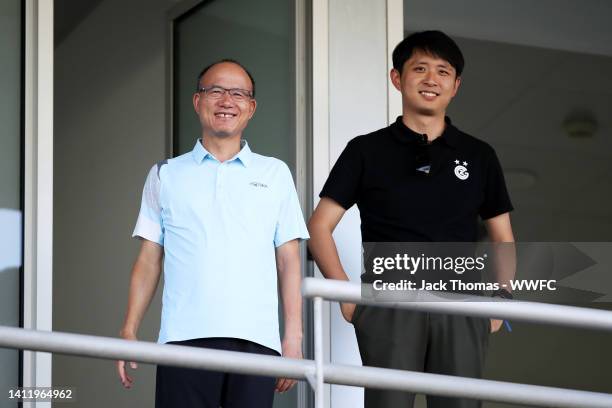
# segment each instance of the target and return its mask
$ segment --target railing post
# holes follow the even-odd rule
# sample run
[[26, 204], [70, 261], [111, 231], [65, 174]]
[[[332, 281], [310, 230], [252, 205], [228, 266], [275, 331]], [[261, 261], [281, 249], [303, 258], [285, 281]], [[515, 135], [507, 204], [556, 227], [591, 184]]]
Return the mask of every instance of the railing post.
[[324, 408], [324, 383], [323, 360], [324, 355], [323, 348], [323, 321], [322, 323], [323, 315], [322, 305], [323, 299], [317, 295], [313, 300], [314, 306], [314, 346], [315, 368], [315, 373], [316, 385], [314, 389], [315, 393], [315, 408]]

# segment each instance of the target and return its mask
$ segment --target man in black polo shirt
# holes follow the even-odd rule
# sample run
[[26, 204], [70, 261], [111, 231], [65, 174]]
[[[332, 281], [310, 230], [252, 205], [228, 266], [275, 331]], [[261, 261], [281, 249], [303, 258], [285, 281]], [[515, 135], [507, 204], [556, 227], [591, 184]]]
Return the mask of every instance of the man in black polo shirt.
[[[514, 242], [509, 213], [512, 208], [499, 162], [494, 150], [486, 143], [458, 130], [445, 115], [446, 108], [458, 90], [464, 62], [461, 51], [453, 40], [439, 30], [414, 33], [399, 43], [393, 52], [393, 68], [390, 74], [392, 83], [402, 94], [402, 115], [392, 125], [369, 134], [356, 137], [350, 141], [334, 166], [320, 195], [321, 199], [309, 222], [310, 235], [309, 248], [324, 276], [330, 279], [348, 280], [339, 259], [332, 233], [345, 212], [355, 203], [360, 209], [362, 242], [473, 242], [478, 240], [478, 217], [484, 220], [491, 242]], [[403, 310], [342, 304], [340, 308], [345, 319], [354, 324], [363, 365], [481, 378], [489, 332], [498, 331], [503, 321], [461, 316], [434, 314]], [[365, 407], [413, 407], [414, 394], [401, 392], [365, 389]], [[464, 399], [427, 396], [429, 408], [480, 407], [480, 401]]]

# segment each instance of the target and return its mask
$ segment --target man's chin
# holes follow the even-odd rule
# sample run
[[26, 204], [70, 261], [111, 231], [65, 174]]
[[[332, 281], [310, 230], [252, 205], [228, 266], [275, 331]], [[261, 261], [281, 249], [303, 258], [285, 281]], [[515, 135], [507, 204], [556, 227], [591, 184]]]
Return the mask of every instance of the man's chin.
[[419, 115], [426, 116], [437, 116], [438, 112], [436, 110], [428, 108], [420, 107], [422, 108], [418, 108], [416, 111]]
[[404, 101], [405, 103], [404, 108], [408, 108], [408, 110], [414, 114], [421, 116], [440, 116], [440, 106], [437, 106], [437, 104], [429, 103], [420, 103], [413, 101]]
[[234, 130], [217, 130], [212, 132], [215, 137], [222, 138], [222, 139], [229, 138], [238, 134], [239, 133]]
[[239, 126], [203, 126], [203, 132], [210, 135], [220, 139], [226, 139], [241, 135], [244, 129]]

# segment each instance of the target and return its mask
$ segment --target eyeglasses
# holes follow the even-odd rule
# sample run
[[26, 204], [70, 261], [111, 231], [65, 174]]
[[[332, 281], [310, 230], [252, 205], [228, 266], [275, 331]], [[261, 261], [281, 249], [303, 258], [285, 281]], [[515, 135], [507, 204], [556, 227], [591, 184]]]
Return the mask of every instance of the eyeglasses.
[[248, 100], [252, 98], [253, 96], [251, 91], [246, 90], [238, 88], [233, 88], [229, 89], [216, 85], [208, 87], [203, 87], [199, 89], [199, 92], [203, 92], [205, 96], [211, 99], [219, 99], [223, 97], [228, 92], [231, 98], [236, 102], [240, 102]]

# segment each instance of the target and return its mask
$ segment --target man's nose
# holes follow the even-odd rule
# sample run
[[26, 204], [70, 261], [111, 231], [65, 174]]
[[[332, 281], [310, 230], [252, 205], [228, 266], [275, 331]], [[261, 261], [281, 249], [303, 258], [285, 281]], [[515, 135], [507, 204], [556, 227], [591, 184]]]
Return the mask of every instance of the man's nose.
[[219, 101], [219, 103], [223, 106], [233, 106], [233, 101], [228, 91], [226, 91], [221, 97]]
[[436, 77], [435, 72], [431, 71], [428, 71], [425, 76], [424, 81], [427, 85], [433, 86], [437, 85], [436, 81]]

